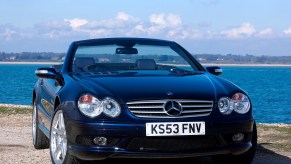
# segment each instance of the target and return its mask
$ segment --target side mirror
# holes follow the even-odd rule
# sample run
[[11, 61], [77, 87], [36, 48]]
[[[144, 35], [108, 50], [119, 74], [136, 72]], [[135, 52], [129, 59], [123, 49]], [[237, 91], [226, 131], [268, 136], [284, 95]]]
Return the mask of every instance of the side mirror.
[[58, 78], [58, 74], [54, 68], [39, 68], [35, 71], [35, 75], [40, 78], [45, 78], [56, 79]]
[[55, 85], [60, 86], [64, 85], [63, 84], [63, 81], [62, 76], [58, 73], [57, 72], [54, 68], [37, 68], [39, 69], [35, 70], [35, 75], [40, 78], [45, 78], [54, 79], [56, 83], [55, 84]]
[[217, 76], [221, 75], [223, 71], [222, 70], [220, 67], [216, 66], [212, 66], [210, 67], [206, 67], [206, 70], [210, 73]]

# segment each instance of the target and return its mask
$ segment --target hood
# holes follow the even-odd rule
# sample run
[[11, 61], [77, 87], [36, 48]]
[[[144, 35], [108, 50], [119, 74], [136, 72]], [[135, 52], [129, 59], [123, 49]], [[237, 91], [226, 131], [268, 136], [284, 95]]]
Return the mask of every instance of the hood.
[[132, 76], [128, 77], [100, 76], [89, 76], [73, 75], [73, 78], [84, 87], [91, 92], [92, 92], [97, 96], [101, 98], [106, 97], [112, 97], [124, 102], [137, 100], [154, 99], [185, 99], [208, 100], [214, 100], [216, 96], [215, 88], [213, 84], [207, 74], [198, 74], [200, 75], [186, 76]]

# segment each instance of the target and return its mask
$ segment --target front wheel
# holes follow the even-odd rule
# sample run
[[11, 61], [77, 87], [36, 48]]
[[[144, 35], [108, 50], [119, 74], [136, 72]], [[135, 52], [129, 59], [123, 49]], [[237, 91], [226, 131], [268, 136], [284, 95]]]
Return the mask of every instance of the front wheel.
[[213, 157], [212, 159], [214, 163], [229, 164], [227, 163], [245, 164], [250, 164], [253, 160], [256, 152], [257, 142], [257, 131], [256, 124], [254, 121], [253, 129], [252, 140], [251, 138], [252, 147], [246, 152], [242, 154], [238, 155], [222, 155]]
[[79, 162], [79, 160], [75, 157], [69, 154], [67, 150], [67, 138], [65, 124], [64, 118], [62, 110], [58, 107], [56, 113], [55, 113], [51, 124], [50, 137], [50, 152], [52, 163], [57, 164], [67, 164], [71, 163], [78, 164]]

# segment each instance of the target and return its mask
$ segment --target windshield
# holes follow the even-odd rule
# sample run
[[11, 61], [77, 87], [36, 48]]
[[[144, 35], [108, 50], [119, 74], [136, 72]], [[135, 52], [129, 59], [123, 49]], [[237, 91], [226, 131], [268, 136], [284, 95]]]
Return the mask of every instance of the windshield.
[[198, 71], [197, 67], [195, 66], [189, 58], [178, 46], [174, 45], [155, 45], [141, 44], [127, 45], [107, 44], [105, 45], [79, 45], [76, 50], [72, 64], [72, 72], [88, 74], [119, 74], [123, 73], [138, 74], [153, 74], [157, 75], [182, 74]]

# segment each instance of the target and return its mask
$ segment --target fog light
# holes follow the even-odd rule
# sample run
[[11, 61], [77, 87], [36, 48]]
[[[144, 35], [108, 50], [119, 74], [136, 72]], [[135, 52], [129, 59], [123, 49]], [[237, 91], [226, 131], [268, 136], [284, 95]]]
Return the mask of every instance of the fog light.
[[244, 138], [244, 134], [242, 133], [236, 133], [238, 134], [234, 134], [232, 138], [233, 141], [236, 142], [241, 142]]
[[107, 145], [107, 138], [105, 137], [95, 137], [93, 140], [94, 144], [98, 145], [103, 146]]

